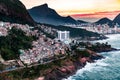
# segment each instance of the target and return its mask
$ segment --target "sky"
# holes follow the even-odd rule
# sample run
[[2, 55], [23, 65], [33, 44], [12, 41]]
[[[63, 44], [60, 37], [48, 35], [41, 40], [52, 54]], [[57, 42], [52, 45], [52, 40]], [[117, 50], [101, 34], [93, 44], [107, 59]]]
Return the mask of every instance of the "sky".
[[103, 17], [107, 17], [111, 19], [115, 19], [113, 18], [120, 13], [120, 0], [19, 0], [25, 5], [27, 9], [29, 9], [35, 6], [41, 5], [45, 3], [47, 3], [49, 7], [56, 10], [59, 14], [63, 16], [67, 16], [69, 15], [76, 19], [81, 19], [90, 21], [94, 21], [99, 19]]

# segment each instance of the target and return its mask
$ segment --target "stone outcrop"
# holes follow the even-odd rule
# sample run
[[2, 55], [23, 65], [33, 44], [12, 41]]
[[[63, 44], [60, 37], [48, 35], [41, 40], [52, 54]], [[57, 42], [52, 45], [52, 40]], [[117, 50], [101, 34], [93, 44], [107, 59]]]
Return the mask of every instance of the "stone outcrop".
[[60, 80], [64, 78], [66, 78], [71, 75], [73, 74], [79, 69], [83, 68], [86, 64], [87, 62], [92, 63], [95, 61], [95, 60], [104, 58], [104, 57], [90, 50], [85, 50], [91, 55], [88, 57], [83, 57], [79, 56], [78, 59], [77, 57], [75, 61], [71, 60], [73, 59], [68, 59], [64, 61], [63, 65], [60, 66], [62, 67], [57, 67], [49, 72], [45, 75], [45, 79], [43, 80]]
[[0, 0], [0, 20], [3, 21], [16, 23], [27, 24], [34, 25], [35, 23], [31, 17], [23, 4], [18, 0]]

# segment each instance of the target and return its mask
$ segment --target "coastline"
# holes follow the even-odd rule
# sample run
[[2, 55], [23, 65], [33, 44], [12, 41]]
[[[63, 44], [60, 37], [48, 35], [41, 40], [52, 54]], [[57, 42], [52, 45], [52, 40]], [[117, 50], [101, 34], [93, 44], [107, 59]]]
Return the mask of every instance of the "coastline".
[[[106, 48], [101, 48], [104, 46], [100, 44], [99, 50], [100, 48], [101, 50], [97, 52], [96, 51], [95, 52], [96, 48], [94, 49], [92, 48], [94, 47], [89, 48], [89, 47], [84, 50], [76, 51], [75, 50], [71, 52], [74, 55], [67, 55], [65, 58], [54, 61], [43, 65], [34, 66], [30, 67], [28, 67], [18, 70], [12, 71], [2, 74], [0, 74], [0, 76], [4, 76], [0, 79], [6, 79], [3, 77], [9, 74], [16, 74], [15, 76], [18, 76], [16, 75], [20, 76], [22, 75], [22, 77], [19, 78], [24, 80], [28, 79], [31, 80], [61, 80], [75, 74], [77, 70], [84, 68], [84, 67], [86, 64], [87, 63], [94, 63], [96, 59], [97, 60], [101, 59], [106, 58], [100, 54], [97, 53], [99, 52], [103, 52], [116, 50], [118, 50], [110, 47], [112, 46], [108, 47], [110, 45], [106, 44], [108, 45], [104, 47]], [[14, 78], [11, 80], [16, 80], [17, 78], [12, 77]], [[23, 77], [26, 75], [27, 75], [27, 77]], [[89, 43], [86, 44], [89, 45]], [[23, 72], [25, 74], [22, 74]], [[92, 50], [90, 49], [92, 49], [94, 50]], [[19, 73], [20, 75], [18, 75]]]
[[[45, 75], [43, 80], [61, 80], [70, 76], [76, 73], [77, 70], [84, 68], [84, 66], [85, 66], [87, 62], [92, 63], [94, 63], [96, 59], [97, 60], [101, 59], [106, 58], [101, 55], [94, 52], [95, 51], [87, 50], [90, 52], [91, 56], [92, 57], [85, 57], [81, 58], [80, 55], [78, 59], [75, 60], [77, 61], [73, 61], [69, 59], [68, 58], [67, 64], [64, 65], [66, 66], [62, 65], [62, 67], [57, 67], [50, 71]], [[64, 63], [66, 63], [65, 60]]]
[[[46, 78], [42, 80], [52, 80], [50, 79], [55, 80], [61, 80], [70, 76], [74, 75], [75, 74], [77, 70], [84, 68], [87, 62], [89, 63], [93, 63], [96, 61], [94, 60], [99, 60], [105, 58], [105, 57], [100, 54], [97, 53], [104, 52], [115, 51], [119, 49], [112, 48], [106, 49], [108, 48], [103, 48], [105, 49], [95, 52], [94, 51], [87, 49], [87, 50], [91, 56], [89, 57], [85, 57], [81, 58], [80, 55], [78, 59], [77, 58], [75, 62], [74, 60], [72, 66], [71, 64], [72, 68], [69, 66], [65, 66], [68, 68], [64, 68], [65, 72], [61, 70], [58, 68], [55, 69], [48, 73], [45, 77]], [[69, 63], [69, 61], [66, 62]]]

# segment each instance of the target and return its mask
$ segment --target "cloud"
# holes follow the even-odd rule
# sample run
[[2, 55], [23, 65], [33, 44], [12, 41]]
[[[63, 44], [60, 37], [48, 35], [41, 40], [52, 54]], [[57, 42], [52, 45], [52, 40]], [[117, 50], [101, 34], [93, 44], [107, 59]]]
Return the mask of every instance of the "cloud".
[[100, 18], [98, 19], [105, 17], [109, 17], [107, 18], [113, 19], [120, 13], [120, 9], [119, 11], [113, 11], [99, 12], [92, 13], [84, 14], [77, 14], [71, 15], [72, 17], [77, 18]]
[[93, 13], [98, 12], [115, 11], [120, 9], [120, 0], [21, 0], [25, 5], [27, 8], [28, 9], [34, 7], [32, 6], [37, 6], [42, 4], [47, 3], [49, 7], [54, 9], [58, 12], [59, 12], [60, 15], [67, 15], [78, 14], [82, 13], [81, 14]]

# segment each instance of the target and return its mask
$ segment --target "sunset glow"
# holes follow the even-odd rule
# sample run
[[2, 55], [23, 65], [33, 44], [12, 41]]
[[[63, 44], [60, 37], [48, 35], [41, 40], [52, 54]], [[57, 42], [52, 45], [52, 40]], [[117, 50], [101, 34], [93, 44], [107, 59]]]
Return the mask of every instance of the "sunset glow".
[[[119, 13], [120, 9], [120, 0], [21, 0], [25, 5], [27, 9], [34, 7], [32, 6], [37, 6], [42, 4], [47, 3], [49, 7], [55, 9], [59, 14], [64, 16], [71, 15], [76, 18], [77, 16], [77, 18], [82, 17], [80, 18], [96, 17], [98, 18], [103, 16], [103, 17], [105, 16], [110, 18], [113, 19], [113, 17]], [[113, 13], [108, 13], [111, 12]], [[89, 17], [88, 15], [89, 13]], [[29, 1], [31, 2], [28, 2]]]

